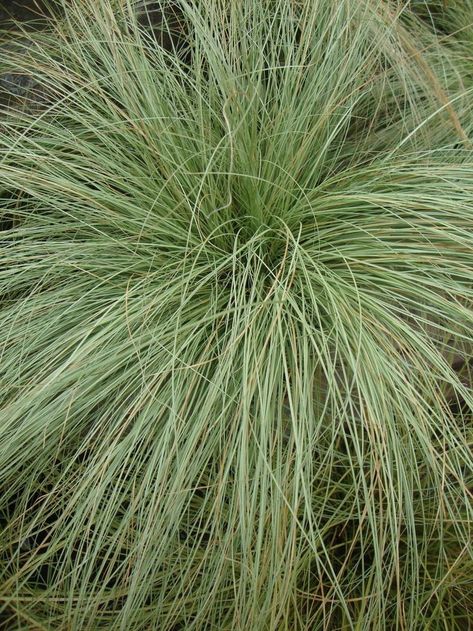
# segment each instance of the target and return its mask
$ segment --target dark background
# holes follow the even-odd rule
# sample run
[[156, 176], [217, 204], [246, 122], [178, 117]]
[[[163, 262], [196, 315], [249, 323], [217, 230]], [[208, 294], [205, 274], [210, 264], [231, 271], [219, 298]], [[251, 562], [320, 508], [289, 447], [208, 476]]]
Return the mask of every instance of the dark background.
[[42, 14], [44, 15], [46, 11], [44, 2], [41, 0], [0, 0], [0, 27], [6, 26], [12, 19], [24, 21], [37, 20]]

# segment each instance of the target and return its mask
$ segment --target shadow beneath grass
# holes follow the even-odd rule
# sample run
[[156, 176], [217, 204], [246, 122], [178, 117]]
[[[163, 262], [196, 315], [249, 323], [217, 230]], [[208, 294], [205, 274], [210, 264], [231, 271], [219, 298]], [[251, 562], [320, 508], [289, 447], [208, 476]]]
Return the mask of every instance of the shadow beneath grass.
[[3, 0], [0, 9], [0, 29], [6, 29], [14, 27], [15, 22], [21, 22], [28, 27], [33, 28], [37, 26], [48, 17], [49, 13], [45, 4], [40, 0]]

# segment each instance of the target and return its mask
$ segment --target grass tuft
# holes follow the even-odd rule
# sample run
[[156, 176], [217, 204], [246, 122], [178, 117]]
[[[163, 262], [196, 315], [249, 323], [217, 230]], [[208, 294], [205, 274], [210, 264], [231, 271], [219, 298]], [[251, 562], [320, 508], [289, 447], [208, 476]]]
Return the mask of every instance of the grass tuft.
[[1, 76], [28, 78], [28, 90], [15, 91], [16, 81], [3, 82], [0, 140], [0, 619], [6, 629], [162, 631], [194, 630], [465, 630], [473, 617], [472, 468], [473, 219], [472, 86], [464, 59], [473, 53], [473, 42], [440, 37], [412, 5], [378, 0], [314, 0], [154, 2], [152, 29], [132, 1], [71, 0], [45, 31], [0, 49]]

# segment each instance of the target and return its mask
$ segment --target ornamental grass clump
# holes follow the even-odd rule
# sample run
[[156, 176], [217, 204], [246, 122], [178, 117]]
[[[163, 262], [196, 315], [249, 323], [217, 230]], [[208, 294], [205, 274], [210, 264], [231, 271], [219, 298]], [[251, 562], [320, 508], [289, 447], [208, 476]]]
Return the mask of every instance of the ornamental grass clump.
[[159, 18], [151, 30], [130, 1], [70, 0], [49, 28], [0, 51], [0, 73], [28, 77], [33, 88], [4, 98], [0, 130], [0, 614], [5, 630], [125, 631], [232, 630], [265, 631], [467, 629], [473, 617], [472, 475], [473, 210], [472, 95], [457, 49], [444, 43], [410, 7], [385, 0], [255, 0], [155, 3]]

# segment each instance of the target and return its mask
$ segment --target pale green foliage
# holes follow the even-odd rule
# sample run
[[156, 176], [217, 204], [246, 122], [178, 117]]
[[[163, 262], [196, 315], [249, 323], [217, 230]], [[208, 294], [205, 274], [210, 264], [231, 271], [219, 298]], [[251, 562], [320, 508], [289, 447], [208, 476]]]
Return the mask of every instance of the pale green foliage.
[[473, 337], [473, 182], [471, 93], [455, 54], [404, 6], [376, 0], [179, 1], [187, 46], [166, 52], [135, 20], [129, 4], [89, 0], [67, 3], [53, 33], [36, 34], [33, 45], [0, 55], [1, 70], [33, 75], [40, 102], [14, 102], [0, 122], [0, 390], [0, 608], [9, 629], [161, 631], [214, 630], [268, 631], [466, 629], [472, 616], [472, 408], [470, 360]]

